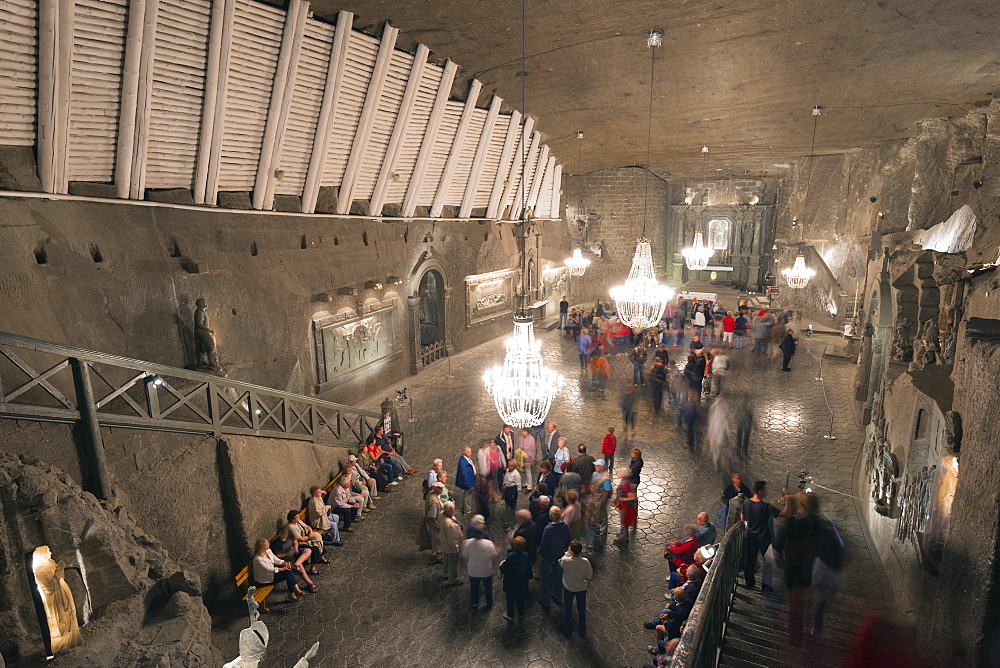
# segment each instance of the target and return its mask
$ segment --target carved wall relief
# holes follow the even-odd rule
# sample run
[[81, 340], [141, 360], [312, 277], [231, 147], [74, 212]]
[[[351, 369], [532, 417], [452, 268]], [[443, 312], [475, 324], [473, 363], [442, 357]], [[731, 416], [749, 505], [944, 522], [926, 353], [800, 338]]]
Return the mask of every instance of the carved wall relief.
[[513, 313], [514, 307], [514, 280], [516, 272], [513, 268], [484, 274], [466, 276], [467, 328], [474, 324]]
[[317, 375], [320, 392], [347, 380], [347, 376], [371, 364], [401, 353], [397, 349], [395, 333], [395, 298], [362, 306], [360, 314], [355, 311], [320, 317], [313, 320], [313, 331], [316, 348]]

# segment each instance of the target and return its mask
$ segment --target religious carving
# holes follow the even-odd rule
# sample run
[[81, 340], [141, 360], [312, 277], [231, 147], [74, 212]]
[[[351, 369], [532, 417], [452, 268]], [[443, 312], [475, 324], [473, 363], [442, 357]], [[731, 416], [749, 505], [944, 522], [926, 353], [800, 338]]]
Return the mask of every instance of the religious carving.
[[509, 314], [513, 312], [515, 270], [509, 269], [485, 274], [466, 276], [467, 327], [474, 324]]
[[942, 336], [940, 353], [938, 356], [938, 363], [943, 365], [952, 366], [954, 363], [957, 341], [956, 333], [950, 324]]
[[963, 434], [963, 428], [961, 414], [955, 411], [948, 411], [944, 414], [946, 430], [946, 436], [948, 444], [954, 452], [958, 453], [960, 451]]
[[904, 317], [896, 326], [894, 332], [894, 344], [895, 358], [897, 361], [908, 362], [912, 360], [913, 356], [913, 347], [908, 340], [908, 334], [912, 323], [908, 318]]
[[932, 492], [937, 468], [936, 466], [924, 466], [918, 474], [908, 476], [904, 491], [900, 498], [901, 514], [896, 527], [896, 538], [903, 541], [914, 532], [923, 530], [930, 513]]
[[196, 367], [214, 370], [220, 370], [215, 333], [209, 326], [207, 311], [207, 301], [203, 298], [198, 298], [196, 302], [196, 308], [194, 312]]
[[395, 299], [361, 306], [359, 311], [349, 312], [317, 318], [312, 322], [317, 353], [317, 374], [321, 392], [345, 380], [345, 376], [373, 363], [397, 354], [395, 336]]
[[40, 546], [33, 551], [32, 568], [48, 626], [51, 654], [53, 655], [79, 644], [81, 637], [76, 614], [75, 603], [70, 589], [64, 578], [65, 563], [61, 562], [57, 563], [53, 560], [49, 546]]
[[889, 449], [888, 441], [884, 439], [877, 440], [876, 463], [871, 479], [872, 485], [872, 496], [877, 513], [887, 516], [892, 516], [898, 488], [899, 467], [897, 458]]

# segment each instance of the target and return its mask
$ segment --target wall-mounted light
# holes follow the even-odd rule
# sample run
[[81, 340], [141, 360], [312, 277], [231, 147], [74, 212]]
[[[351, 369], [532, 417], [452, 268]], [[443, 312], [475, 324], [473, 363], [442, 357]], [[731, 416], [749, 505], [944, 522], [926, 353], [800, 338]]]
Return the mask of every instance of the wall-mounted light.
[[791, 222], [791, 226], [794, 228], [798, 226], [798, 222], [797, 217], [793, 217], [792, 221]]
[[885, 215], [885, 213], [881, 211], [880, 210], [877, 214], [877, 218], [881, 220], [882, 219], [884, 219]]
[[976, 180], [972, 182], [972, 186], [974, 189], [978, 189], [982, 187], [983, 183], [978, 180]]
[[366, 281], [364, 285], [365, 289], [370, 289], [379, 290], [383, 288], [382, 284], [376, 281], [370, 280]]
[[871, 196], [869, 199], [870, 202], [873, 203], [877, 202], [877, 196]]
[[388, 276], [385, 280], [386, 285], [400, 285], [404, 282], [400, 277], [396, 276]]
[[576, 132], [576, 139], [583, 139], [584, 137], [584, 132], [581, 130]]
[[337, 289], [337, 294], [343, 296], [356, 296], [358, 291], [356, 287], [342, 287]]

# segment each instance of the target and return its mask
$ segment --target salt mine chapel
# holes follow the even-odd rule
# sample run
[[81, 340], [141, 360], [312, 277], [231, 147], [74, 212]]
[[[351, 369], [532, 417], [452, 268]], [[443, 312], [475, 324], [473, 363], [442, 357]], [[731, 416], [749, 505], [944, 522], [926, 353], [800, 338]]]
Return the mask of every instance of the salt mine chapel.
[[0, 0], [0, 668], [483, 668], [1000, 668], [1000, 3], [981, 0], [500, 0]]

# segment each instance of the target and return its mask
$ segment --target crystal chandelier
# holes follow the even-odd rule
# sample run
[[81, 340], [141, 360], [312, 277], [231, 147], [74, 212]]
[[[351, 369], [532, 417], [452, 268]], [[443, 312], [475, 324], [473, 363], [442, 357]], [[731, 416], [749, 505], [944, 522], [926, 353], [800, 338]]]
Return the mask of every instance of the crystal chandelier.
[[674, 292], [670, 287], [659, 284], [656, 280], [652, 260], [649, 240], [644, 237], [638, 240], [629, 275], [624, 285], [612, 288], [610, 294], [616, 305], [616, 310], [621, 321], [631, 328], [647, 328], [656, 324], [660, 319], [668, 302], [673, 296]]
[[534, 338], [532, 317], [520, 312], [514, 319], [514, 334], [506, 342], [506, 353], [503, 365], [494, 367], [485, 373], [484, 380], [487, 392], [492, 396], [499, 415], [505, 423], [517, 428], [527, 428], [543, 423], [552, 401], [561, 389], [562, 377], [544, 365], [540, 353], [540, 343]]
[[712, 249], [704, 245], [702, 232], [696, 232], [694, 238], [693, 246], [682, 249], [681, 253], [684, 257], [689, 270], [704, 270], [708, 265], [709, 259], [713, 253]]
[[804, 255], [798, 254], [791, 268], [786, 268], [781, 272], [788, 286], [792, 288], [804, 288], [815, 274], [815, 270], [810, 269], [806, 266]]
[[590, 260], [582, 256], [582, 251], [578, 248], [574, 250], [574, 251], [571, 257], [566, 259], [564, 263], [568, 270], [568, 273], [572, 276], [583, 276], [590, 264]]

